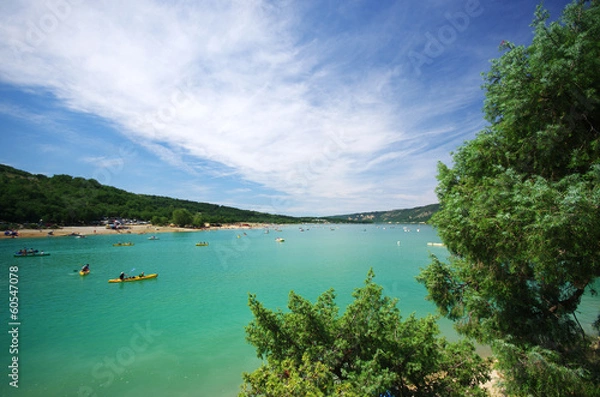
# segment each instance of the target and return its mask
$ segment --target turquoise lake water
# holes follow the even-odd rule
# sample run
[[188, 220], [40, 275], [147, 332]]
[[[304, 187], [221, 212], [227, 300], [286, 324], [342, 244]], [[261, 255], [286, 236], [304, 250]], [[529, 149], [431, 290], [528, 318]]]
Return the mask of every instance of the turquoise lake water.
[[[433, 305], [424, 299], [427, 291], [413, 279], [428, 262], [430, 253], [445, 257], [446, 249], [426, 244], [440, 241], [433, 228], [423, 225], [346, 225], [332, 226], [283, 226], [266, 234], [263, 229], [157, 234], [158, 240], [148, 240], [149, 235], [91, 236], [87, 238], [57, 237], [30, 239], [4, 239], [0, 241], [1, 276], [0, 295], [5, 302], [2, 316], [5, 330], [10, 331], [9, 294], [10, 267], [18, 266], [18, 354], [9, 353], [12, 336], [6, 331], [0, 339], [0, 358], [4, 372], [0, 395], [43, 396], [237, 396], [243, 371], [250, 372], [260, 364], [252, 347], [246, 343], [244, 329], [252, 317], [247, 305], [248, 293], [257, 294], [259, 300], [272, 309], [285, 308], [290, 289], [311, 300], [332, 286], [336, 291], [338, 305], [343, 309], [351, 300], [351, 292], [362, 285], [370, 267], [376, 272], [375, 282], [383, 286], [385, 294], [400, 299], [399, 308], [405, 317], [414, 311], [420, 316], [435, 312]], [[159, 273], [158, 279], [111, 285], [108, 281], [122, 273]], [[580, 320], [588, 326], [595, 318], [599, 300], [586, 298]], [[46, 257], [14, 258], [12, 253], [24, 247], [32, 247], [52, 254]], [[19, 390], [10, 387], [11, 358], [18, 356]], [[455, 337], [448, 321], [440, 321], [441, 330], [451, 339]], [[83, 278], [76, 271], [85, 263], [90, 263], [91, 273]], [[129, 247], [112, 247], [117, 241], [131, 241], [136, 245]], [[197, 241], [208, 241], [209, 247], [195, 247]], [[275, 242], [277, 236], [286, 239], [283, 243]]]

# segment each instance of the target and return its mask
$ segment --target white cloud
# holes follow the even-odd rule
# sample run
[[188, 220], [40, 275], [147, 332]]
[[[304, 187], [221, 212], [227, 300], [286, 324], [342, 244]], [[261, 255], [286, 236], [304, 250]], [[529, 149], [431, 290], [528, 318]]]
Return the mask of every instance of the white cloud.
[[80, 159], [86, 163], [95, 165], [95, 166], [103, 168], [116, 169], [122, 169], [124, 165], [124, 159], [119, 157], [112, 158], [108, 158], [104, 156], [88, 157], [87, 156]]
[[[375, 55], [373, 37], [362, 37], [351, 33], [307, 39], [311, 32], [302, 31], [302, 10], [293, 5], [255, 1], [208, 2], [174, 4], [149, 0], [132, 2], [85, 2], [62, 0], [58, 12], [51, 11], [45, 2], [8, 2], [0, 6], [0, 58], [12, 60], [0, 63], [0, 79], [11, 84], [47, 88], [71, 109], [100, 116], [116, 124], [136, 143], [155, 153], [162, 161], [193, 174], [208, 169], [216, 176], [233, 174], [294, 199], [299, 211], [306, 211], [320, 201], [365, 197], [364, 205], [376, 205], [378, 200], [393, 208], [423, 200], [434, 201], [432, 192], [402, 194], [404, 186], [417, 184], [412, 175], [431, 180], [435, 172], [435, 158], [420, 159], [415, 167], [416, 152], [426, 148], [441, 133], [435, 130], [409, 130], [430, 111], [432, 106], [413, 103], [402, 109], [397, 104], [414, 100], [414, 87], [407, 83], [405, 97], [393, 97], [388, 88], [398, 76], [398, 65], [373, 67], [348, 64], [365, 50]], [[459, 109], [468, 99], [446, 94], [433, 116]], [[339, 49], [352, 48], [356, 51], [344, 56]], [[377, 188], [386, 193], [372, 195]], [[104, 163], [112, 159], [93, 159]]]

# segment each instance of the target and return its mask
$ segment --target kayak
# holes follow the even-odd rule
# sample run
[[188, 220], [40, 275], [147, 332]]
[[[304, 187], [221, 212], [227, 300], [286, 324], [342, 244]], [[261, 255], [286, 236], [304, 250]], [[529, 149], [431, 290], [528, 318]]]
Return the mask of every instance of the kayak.
[[31, 257], [48, 256], [51, 254], [49, 253], [44, 253], [37, 252], [35, 253], [25, 253], [27, 254], [20, 253], [16, 253], [15, 252], [14, 257]]
[[119, 278], [113, 279], [109, 279], [108, 282], [110, 283], [114, 283], [129, 282], [138, 281], [155, 278], [159, 275], [157, 274], [147, 274], [149, 275], [139, 276], [134, 276], [125, 278], [122, 280]]
[[118, 242], [120, 243], [115, 243], [112, 245], [116, 247], [121, 246], [132, 246], [135, 244], [131, 242], [122, 243]]
[[80, 270], [79, 273], [81, 276], [85, 276], [89, 274], [90, 272], [90, 270], [88, 269], [84, 271], [82, 270]]

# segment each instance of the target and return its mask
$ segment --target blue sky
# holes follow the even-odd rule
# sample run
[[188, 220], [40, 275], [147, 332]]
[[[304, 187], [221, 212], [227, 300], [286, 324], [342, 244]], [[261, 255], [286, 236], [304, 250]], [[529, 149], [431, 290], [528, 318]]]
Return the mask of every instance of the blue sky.
[[[137, 193], [154, 194], [280, 214], [318, 216], [415, 207], [435, 202], [437, 162], [451, 163], [450, 153], [484, 127], [483, 112], [482, 72], [488, 71], [490, 60], [500, 55], [498, 48], [502, 40], [528, 45], [533, 35], [530, 25], [538, 1], [524, 0], [324, 1], [151, 1], [13, 0], [0, 3], [0, 162], [35, 174], [79, 176]], [[568, 1], [545, 1], [545, 6], [555, 20]]]

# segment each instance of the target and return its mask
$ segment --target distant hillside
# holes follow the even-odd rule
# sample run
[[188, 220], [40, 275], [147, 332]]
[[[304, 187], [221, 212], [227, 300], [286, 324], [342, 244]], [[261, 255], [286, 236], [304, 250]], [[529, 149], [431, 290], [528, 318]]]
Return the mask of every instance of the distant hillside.
[[130, 193], [124, 190], [104, 185], [93, 179], [88, 179], [66, 175], [56, 175], [49, 177], [39, 174], [35, 175], [0, 163], [0, 222], [17, 223], [37, 223], [42, 219], [44, 224], [75, 225], [92, 224], [104, 218], [122, 218], [143, 220], [155, 223], [167, 223], [172, 221], [174, 209], [186, 209], [194, 218], [192, 223], [197, 226], [207, 223], [234, 223], [239, 222], [262, 223], [295, 223], [321, 221], [338, 222], [426, 222], [439, 207], [437, 204], [417, 208], [380, 212], [372, 212], [321, 218], [307, 217], [303, 218], [248, 211], [216, 204], [202, 203], [159, 196]]
[[308, 221], [309, 219], [263, 213], [238, 209], [215, 204], [203, 203], [158, 196], [136, 194], [101, 184], [97, 180], [65, 175], [56, 175], [49, 177], [40, 174], [36, 175], [4, 165], [0, 165], [0, 221], [18, 223], [37, 223], [41, 219], [46, 223], [52, 223], [64, 225], [91, 224], [105, 217], [159, 221], [163, 223], [170, 222], [175, 209], [185, 209], [195, 217], [195, 224], [210, 223], [258, 222], [269, 223], [296, 223]]
[[369, 212], [335, 216], [335, 217], [346, 221], [361, 222], [386, 223], [390, 222], [397, 223], [408, 223], [427, 222], [435, 212], [439, 211], [439, 204], [433, 204], [425, 206], [408, 209], [403, 209], [387, 211]]

